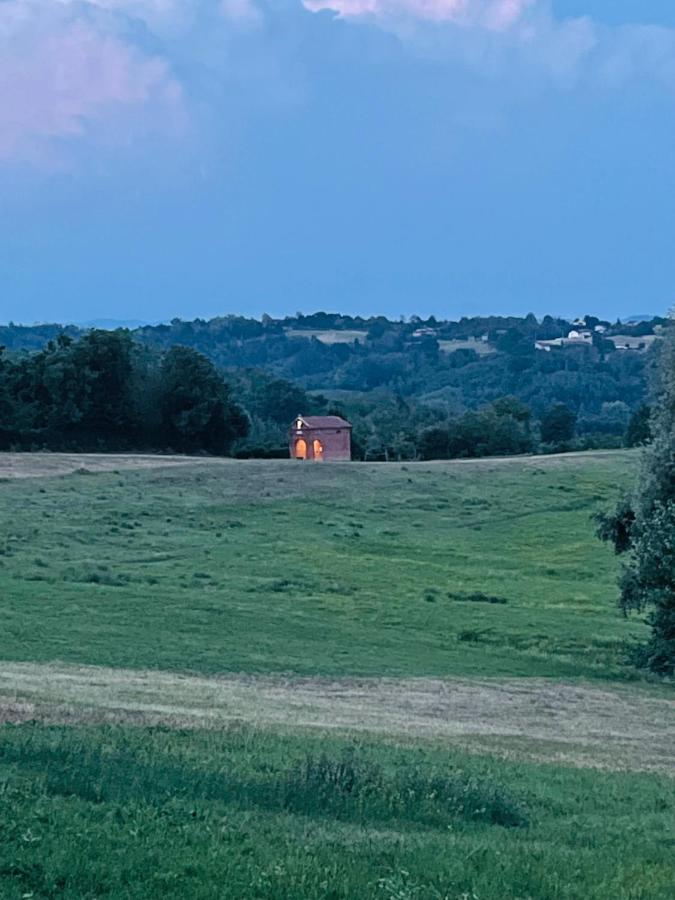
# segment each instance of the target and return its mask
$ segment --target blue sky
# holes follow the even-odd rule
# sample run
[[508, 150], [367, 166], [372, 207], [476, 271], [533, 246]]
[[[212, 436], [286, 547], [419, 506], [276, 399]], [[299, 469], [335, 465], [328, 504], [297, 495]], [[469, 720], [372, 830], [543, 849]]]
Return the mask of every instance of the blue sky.
[[455, 317], [491, 313], [625, 316], [669, 309], [675, 299], [675, 2], [666, 0], [151, 0], [0, 0], [0, 321], [84, 321], [100, 318], [156, 320], [232, 313], [281, 315], [324, 308], [348, 313]]

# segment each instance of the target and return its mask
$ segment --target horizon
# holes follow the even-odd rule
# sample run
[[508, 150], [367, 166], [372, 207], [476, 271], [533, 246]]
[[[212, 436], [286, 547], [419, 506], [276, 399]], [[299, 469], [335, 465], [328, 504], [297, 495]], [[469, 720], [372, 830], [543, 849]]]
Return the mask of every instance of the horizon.
[[[132, 331], [142, 328], [153, 328], [162, 325], [170, 325], [173, 319], [166, 319], [150, 321], [101, 318], [93, 320], [76, 322], [63, 320], [26, 322], [9, 320], [0, 322], [0, 327], [37, 328], [47, 326], [69, 327], [84, 330], [90, 329], [113, 330], [121, 328]], [[637, 314], [608, 319], [589, 311], [568, 316], [549, 313], [535, 316], [540, 322], [547, 316], [555, 320], [560, 320], [571, 324], [574, 320], [591, 316], [611, 324], [618, 321], [624, 324], [669, 317], [669, 313]], [[460, 316], [456, 318], [441, 318], [433, 316], [422, 316], [415, 313], [394, 318], [384, 316], [392, 323], [402, 322], [409, 324], [418, 319], [423, 323], [434, 317], [439, 324], [457, 322], [464, 318], [525, 318], [529, 313], [522, 316], [514, 316], [508, 312], [471, 316]], [[379, 316], [317, 309], [310, 311], [269, 317], [275, 322], [281, 322], [288, 319], [296, 319], [299, 315], [308, 318], [321, 313], [331, 316], [369, 321]], [[238, 317], [261, 321], [265, 313], [258, 316], [233, 313], [222, 313], [211, 317], [196, 316], [190, 318], [172, 317], [184, 322], [197, 321], [210, 321], [221, 318]]]

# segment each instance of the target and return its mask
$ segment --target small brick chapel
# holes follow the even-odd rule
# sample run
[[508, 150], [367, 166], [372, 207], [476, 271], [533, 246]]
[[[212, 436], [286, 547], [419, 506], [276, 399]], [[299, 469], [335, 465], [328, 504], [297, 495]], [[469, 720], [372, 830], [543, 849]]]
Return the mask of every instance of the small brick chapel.
[[298, 415], [289, 428], [289, 448], [291, 459], [325, 461], [331, 460], [344, 461], [351, 461], [351, 423], [338, 416], [304, 416]]

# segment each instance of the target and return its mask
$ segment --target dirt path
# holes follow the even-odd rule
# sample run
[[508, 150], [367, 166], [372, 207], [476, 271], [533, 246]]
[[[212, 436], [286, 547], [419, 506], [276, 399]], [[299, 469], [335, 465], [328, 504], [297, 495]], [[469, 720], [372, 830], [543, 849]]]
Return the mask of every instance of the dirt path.
[[400, 739], [434, 740], [479, 752], [486, 751], [509, 757], [622, 770], [648, 770], [675, 773], [675, 699], [622, 688], [607, 689], [587, 684], [567, 684], [538, 679], [479, 680], [389, 679], [292, 679], [246, 676], [208, 677], [161, 672], [11, 662], [0, 664], [0, 722], [20, 722], [35, 719], [48, 723], [100, 722], [216, 728], [243, 722], [262, 727], [329, 729], [370, 732]]

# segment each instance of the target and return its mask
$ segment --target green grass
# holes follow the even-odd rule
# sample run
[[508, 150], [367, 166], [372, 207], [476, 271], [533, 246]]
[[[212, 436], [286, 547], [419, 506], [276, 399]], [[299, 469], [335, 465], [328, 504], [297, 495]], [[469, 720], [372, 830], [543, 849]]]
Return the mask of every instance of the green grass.
[[[309, 465], [278, 462], [196, 463], [186, 467], [0, 482], [0, 659], [182, 670], [341, 676], [539, 676], [617, 680], [635, 677], [625, 658], [628, 645], [644, 636], [644, 623], [620, 618], [615, 606], [617, 561], [594, 537], [593, 513], [608, 507], [635, 475], [636, 454], [621, 452], [523, 460], [397, 465]], [[260, 730], [242, 725], [210, 731], [82, 725], [86, 713], [75, 707], [70, 727], [0, 726], [0, 899], [10, 900], [568, 900], [670, 900], [675, 879], [675, 780], [661, 775], [597, 771], [500, 759], [486, 739], [471, 756], [426, 737], [356, 739], [319, 730]], [[611, 717], [597, 728], [622, 728]], [[4, 690], [11, 714], [11, 677]]]
[[49, 898], [87, 900], [95, 898], [234, 898], [286, 900], [402, 900], [440, 898], [563, 900], [665, 900], [673, 895], [675, 782], [666, 778], [569, 770], [468, 757], [429, 746], [423, 749], [319, 737], [282, 737], [242, 728], [223, 733], [23, 726], [3, 729], [0, 745], [0, 895], [5, 900]]
[[[93, 475], [82, 472], [65, 477], [0, 482], [0, 593], [4, 626], [0, 631], [0, 658], [203, 671], [290, 672], [308, 675], [466, 675], [624, 678], [632, 672], [625, 662], [627, 644], [644, 635], [644, 624], [619, 617], [615, 606], [617, 561], [595, 538], [592, 514], [611, 505], [619, 488], [632, 480], [637, 456], [626, 452], [524, 461], [389, 465], [310, 465], [279, 462], [248, 462]], [[481, 595], [501, 602], [465, 602]]]

